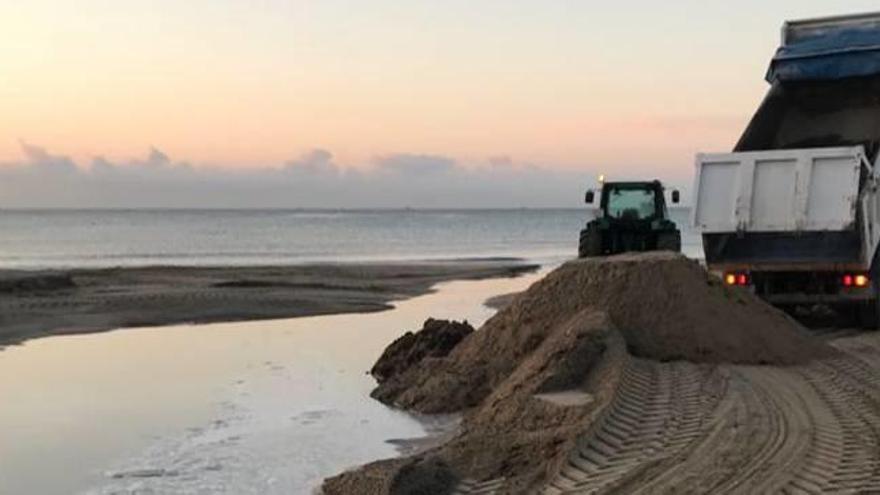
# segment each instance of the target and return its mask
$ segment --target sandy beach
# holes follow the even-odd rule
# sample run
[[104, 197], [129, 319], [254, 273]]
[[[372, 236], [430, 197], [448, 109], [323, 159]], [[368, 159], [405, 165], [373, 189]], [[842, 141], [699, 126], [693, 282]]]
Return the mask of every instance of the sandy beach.
[[325, 264], [248, 267], [163, 267], [84, 269], [61, 271], [0, 271], [0, 348], [32, 338], [55, 334], [93, 332], [125, 327], [249, 320], [377, 311], [388, 309], [393, 301], [429, 292], [435, 283], [452, 280], [470, 280], [513, 276], [535, 270], [538, 266], [510, 258], [493, 258], [422, 262]]
[[815, 333], [746, 291], [726, 286], [694, 261], [669, 253], [643, 253], [569, 261], [517, 295], [493, 298], [500, 311], [473, 331], [458, 324], [428, 322], [420, 332], [403, 336], [389, 346], [371, 371], [378, 384], [370, 396], [392, 407], [423, 414], [462, 414], [460, 428], [442, 444], [415, 454], [378, 461], [327, 479], [322, 487], [327, 495], [435, 493], [439, 494], [738, 493], [876, 493], [880, 484], [877, 467], [878, 429], [876, 372], [880, 367], [877, 332]]

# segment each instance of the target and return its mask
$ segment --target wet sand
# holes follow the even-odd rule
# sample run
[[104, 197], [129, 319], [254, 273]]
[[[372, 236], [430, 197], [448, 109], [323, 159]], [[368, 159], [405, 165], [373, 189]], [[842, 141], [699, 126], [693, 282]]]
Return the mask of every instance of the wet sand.
[[430, 292], [433, 285], [449, 280], [471, 280], [514, 276], [538, 269], [537, 265], [527, 264], [517, 259], [467, 259], [443, 261], [395, 263], [326, 264], [255, 267], [160, 267], [122, 268], [57, 271], [24, 271], [0, 270], [0, 348], [32, 338], [56, 334], [94, 332], [127, 327], [251, 320], [348, 313], [365, 313], [389, 309], [391, 302]]

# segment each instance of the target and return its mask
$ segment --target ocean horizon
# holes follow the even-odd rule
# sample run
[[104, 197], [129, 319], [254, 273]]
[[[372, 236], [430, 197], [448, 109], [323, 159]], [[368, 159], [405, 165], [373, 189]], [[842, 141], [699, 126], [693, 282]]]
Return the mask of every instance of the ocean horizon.
[[[584, 208], [436, 209], [183, 209], [140, 208], [136, 209], [0, 209], [0, 268], [25, 270], [149, 266], [223, 266], [276, 265], [333, 262], [367, 262], [469, 258], [518, 257], [546, 263], [560, 262], [576, 254], [578, 233], [591, 214]], [[673, 208], [670, 213], [683, 232], [683, 251], [690, 256], [700, 257], [699, 238], [688, 230], [687, 208]]]

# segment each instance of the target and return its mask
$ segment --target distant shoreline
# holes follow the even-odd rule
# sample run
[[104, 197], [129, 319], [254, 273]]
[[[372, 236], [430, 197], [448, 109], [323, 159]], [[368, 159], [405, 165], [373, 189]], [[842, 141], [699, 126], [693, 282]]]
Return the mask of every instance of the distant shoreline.
[[[220, 208], [202, 207], [167, 207], [155, 206], [133, 207], [67, 207], [63, 206], [51, 207], [0, 207], [0, 212], [160, 212], [294, 212], [317, 213], [400, 213], [404, 212], [423, 213], [466, 212], [502, 212], [533, 211], [588, 211], [588, 207], [581, 205], [571, 206], [485, 207], [461, 208], [445, 207], [389, 207], [339, 208], [301, 207], [297, 208], [283, 207], [246, 207], [234, 208], [224, 207]], [[667, 208], [673, 210], [682, 210], [691, 208], [690, 204], [668, 204]]]
[[453, 280], [472, 280], [515, 276], [537, 270], [539, 265], [527, 263], [520, 258], [468, 258], [431, 261], [319, 263], [277, 266], [241, 266], [207, 267], [161, 266], [58, 270], [0, 270], [0, 348], [34, 338], [60, 334], [100, 332], [119, 328], [178, 324], [271, 319], [333, 314], [374, 312], [389, 309], [391, 302], [427, 293], [436, 283]]
[[[316, 208], [260, 207], [223, 208], [199, 207], [167, 207], [155, 206], [133, 207], [67, 207], [63, 206], [33, 207], [0, 207], [0, 212], [135, 212], [142, 211], [173, 212], [177, 211], [182, 212], [289, 212], [346, 213], [379, 213], [424, 212], [428, 213], [457, 212], [479, 212], [530, 211], [559, 211], [584, 210], [584, 206], [547, 206], [525, 207], [476, 207], [472, 208], [464, 207], [460, 208], [426, 207], [395, 207], [383, 208], [379, 207], [351, 208]], [[670, 207], [677, 208], [687, 208], [687, 206], [676, 205]]]
[[456, 263], [507, 263], [514, 264], [527, 263], [526, 258], [519, 256], [467, 256], [415, 257], [411, 258], [399, 257], [393, 259], [381, 258], [372, 259], [368, 258], [332, 261], [327, 261], [307, 259], [302, 261], [292, 261], [288, 263], [207, 263], [203, 264], [183, 263], [168, 263], [118, 264], [69, 266], [65, 264], [28, 267], [0, 267], [0, 299], [3, 295], [3, 284], [13, 278], [34, 275], [60, 274], [78, 272], [95, 272], [113, 270], [162, 270], [179, 269], [188, 270], [192, 269], [203, 270], [234, 270], [269, 269], [276, 268], [291, 269], [307, 267], [350, 267], [363, 266], [368, 267], [399, 266], [444, 266]]

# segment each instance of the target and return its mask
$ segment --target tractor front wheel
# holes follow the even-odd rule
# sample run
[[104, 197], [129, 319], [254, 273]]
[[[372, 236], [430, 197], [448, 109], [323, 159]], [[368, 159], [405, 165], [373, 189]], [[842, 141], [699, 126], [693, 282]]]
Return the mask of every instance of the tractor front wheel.
[[580, 234], [578, 256], [579, 258], [583, 258], [596, 256], [600, 256], [602, 253], [601, 245], [602, 245], [600, 232], [595, 229], [586, 228], [586, 229], [581, 230]]
[[681, 252], [681, 235], [679, 230], [669, 232], [663, 232], [657, 235], [657, 250], [668, 251]]

